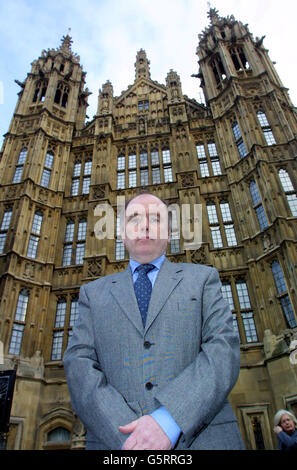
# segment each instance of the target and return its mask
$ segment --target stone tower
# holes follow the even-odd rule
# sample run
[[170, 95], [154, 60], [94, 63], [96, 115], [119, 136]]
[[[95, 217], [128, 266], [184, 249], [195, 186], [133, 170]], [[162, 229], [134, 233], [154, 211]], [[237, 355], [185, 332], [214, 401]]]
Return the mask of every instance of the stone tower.
[[[271, 423], [276, 409], [287, 408], [297, 413], [296, 368], [291, 352], [297, 338], [296, 219], [297, 215], [296, 180], [296, 111], [270, 59], [262, 39], [254, 39], [248, 28], [232, 16], [223, 19], [215, 9], [209, 9], [210, 24], [200, 36], [197, 51], [199, 62], [198, 74], [205, 96], [206, 106], [184, 95], [180, 78], [176, 71], [170, 69], [163, 85], [151, 79], [150, 61], [142, 48], [136, 54], [134, 83], [115, 97], [112, 82], [106, 81], [99, 90], [96, 116], [86, 123], [88, 91], [79, 57], [72, 52], [70, 34], [63, 37], [60, 48], [41, 52], [24, 82], [17, 81], [21, 88], [17, 105], [2, 148], [0, 164], [0, 338], [4, 347], [4, 369], [16, 369], [17, 377], [7, 447], [13, 449], [83, 448], [85, 429], [72, 410], [63, 367], [62, 358], [78, 313], [78, 295], [81, 284], [125, 268], [129, 260], [118, 234], [118, 200], [131, 198], [142, 188], [178, 206], [200, 204], [202, 208], [202, 247], [187, 247], [184, 233], [173, 233], [166, 256], [173, 262], [201, 263], [216, 267], [220, 273], [223, 295], [229, 303], [241, 344], [241, 373], [230, 399], [248, 449], [275, 448], [276, 442]], [[100, 238], [102, 208], [108, 206], [112, 212], [112, 237]], [[189, 213], [188, 219], [194, 224], [195, 217]]]
[[[238, 398], [239, 414], [245, 428], [243, 432], [248, 448], [257, 448], [257, 431], [262, 432], [264, 447], [271, 446], [269, 435], [262, 430], [268, 427], [269, 407], [263, 403], [264, 383], [271, 384], [270, 399], [277, 408], [290, 408], [296, 413], [296, 393], [287, 394], [288, 382], [296, 380], [296, 371], [288, 361], [289, 346], [296, 335], [296, 223], [297, 209], [296, 186], [296, 110], [271, 61], [263, 42], [264, 37], [254, 39], [248, 28], [232, 16], [225, 18], [220, 17], [217, 10], [209, 9], [210, 26], [200, 35], [197, 51], [200, 69], [198, 74], [214, 122], [216, 135], [220, 143], [229, 195], [237, 221], [237, 252], [242, 259], [236, 261], [236, 269], [231, 267], [230, 258], [222, 279], [224, 291], [229, 298], [234, 318], [242, 343], [263, 342], [265, 348], [242, 348], [242, 364], [240, 378], [233, 392], [234, 399]], [[210, 212], [209, 219], [214, 231], [222, 204], [220, 199], [225, 198], [226, 192], [215, 197], [209, 207]], [[282, 367], [286, 379], [282, 385], [276, 367]], [[263, 364], [262, 377], [254, 375], [256, 365]], [[249, 394], [247, 382], [254, 385], [253, 396]], [[260, 406], [251, 406], [251, 402], [256, 400], [256, 395]], [[221, 212], [223, 225], [227, 215]], [[248, 374], [246, 367], [248, 363], [251, 368]], [[278, 355], [279, 363], [274, 360]], [[225, 223], [226, 236], [228, 227]]]
[[[23, 448], [35, 448], [30, 435], [32, 430], [30, 420], [35, 418], [39, 403], [39, 398], [43, 393], [40, 387], [40, 379], [44, 377], [44, 364], [51, 306], [51, 293], [55, 284], [55, 266], [57, 262], [57, 249], [62, 220], [63, 200], [67, 186], [70, 161], [70, 152], [73, 135], [84, 126], [86, 112], [88, 91], [85, 87], [85, 75], [79, 62], [79, 57], [71, 52], [71, 39], [68, 35], [62, 38], [61, 46], [57, 49], [44, 50], [39, 58], [32, 63], [32, 68], [23, 83], [19, 82], [21, 89], [15, 111], [8, 132], [5, 136], [0, 168], [1, 190], [1, 244], [0, 248], [1, 278], [1, 339], [5, 345], [4, 351], [8, 361], [8, 367], [17, 369], [19, 375], [32, 376], [32, 387], [27, 395], [26, 384], [20, 380], [19, 399], [15, 400], [16, 414], [24, 417], [25, 423]], [[33, 405], [25, 408], [21, 411], [26, 401]], [[54, 344], [58, 344], [61, 339], [57, 334]], [[17, 418], [18, 430], [21, 426]]]

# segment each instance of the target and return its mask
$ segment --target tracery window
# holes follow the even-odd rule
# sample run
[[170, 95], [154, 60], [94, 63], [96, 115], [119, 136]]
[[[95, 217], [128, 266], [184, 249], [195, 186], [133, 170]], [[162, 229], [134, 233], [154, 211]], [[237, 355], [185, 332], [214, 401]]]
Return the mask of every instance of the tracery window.
[[43, 171], [41, 179], [41, 186], [48, 188], [49, 186], [54, 159], [54, 156], [52, 152], [47, 152], [44, 165]]
[[258, 338], [254, 318], [254, 314], [251, 305], [247, 285], [244, 280], [238, 280], [236, 283], [236, 287], [240, 308], [241, 316], [244, 328], [245, 334], [245, 338], [247, 343], [253, 342], [257, 342]]
[[9, 208], [4, 211], [0, 228], [0, 254], [4, 253], [8, 230], [9, 230], [12, 216], [12, 208]]
[[211, 62], [210, 65], [213, 71], [217, 85], [219, 85], [226, 77], [227, 76], [226, 73], [223, 63], [219, 54], [216, 54], [214, 58]]
[[258, 111], [257, 113], [257, 117], [263, 132], [267, 145], [272, 145], [276, 144], [276, 142], [270, 125], [267, 119], [266, 114], [262, 111]]
[[76, 161], [74, 165], [72, 179], [71, 192], [71, 196], [76, 196], [80, 194], [89, 194], [90, 188], [92, 168], [92, 159], [89, 155], [85, 159], [81, 159]]
[[136, 149], [131, 150], [128, 155], [124, 152], [120, 152], [117, 158], [117, 189], [123, 189], [127, 187], [131, 188], [139, 186], [143, 187], [152, 184], [158, 184], [172, 182], [173, 178], [171, 158], [170, 149], [167, 147], [162, 148], [161, 150], [153, 146], [150, 151], [141, 147], [138, 152]]
[[216, 145], [214, 141], [208, 141], [207, 146], [202, 142], [196, 143], [196, 148], [199, 166], [200, 172], [201, 177], [204, 177], [215, 176], [221, 175], [222, 173], [219, 157]]
[[63, 355], [63, 351], [66, 347], [72, 334], [72, 329], [76, 322], [78, 318], [78, 295], [74, 293], [58, 299], [56, 305], [56, 310], [55, 321], [53, 329], [53, 333], [51, 355], [51, 361], [61, 360]]
[[23, 148], [20, 152], [13, 179], [13, 183], [18, 183], [21, 181], [23, 170], [24, 165], [26, 160], [27, 154], [27, 148]]
[[69, 85], [63, 82], [59, 82], [57, 86], [56, 92], [55, 94], [54, 103], [55, 103], [65, 108], [67, 107], [69, 93], [70, 91]]
[[278, 296], [284, 316], [287, 324], [289, 328], [296, 328], [297, 324], [292, 305], [289, 297], [286, 283], [280, 263], [276, 260], [272, 262], [271, 267], [272, 272]]
[[115, 250], [115, 259], [117, 260], [121, 260], [125, 259], [125, 247], [123, 241], [121, 237], [121, 219], [120, 215], [117, 215], [116, 220], [116, 231]]
[[73, 220], [68, 221], [65, 232], [63, 252], [62, 261], [62, 266], [78, 265], [83, 264], [84, 260], [85, 246], [86, 240], [87, 220], [83, 218], [83, 219], [78, 220], [78, 224]]
[[[230, 209], [228, 201], [221, 201], [219, 205], [220, 209], [220, 216], [219, 218], [216, 203], [210, 200], [207, 204], [207, 209], [209, 224], [210, 229], [212, 238], [213, 248], [222, 248], [226, 242], [228, 246], [233, 246], [237, 245], [237, 241]], [[222, 234], [225, 233], [225, 237], [226, 241], [224, 241]]]
[[27, 256], [31, 258], [36, 258], [38, 246], [40, 241], [41, 231], [43, 219], [43, 215], [42, 215], [41, 211], [36, 211], [34, 215], [31, 230], [28, 247], [27, 250]]
[[228, 304], [232, 313], [233, 321], [233, 327], [240, 339], [240, 343], [249, 343], [258, 341], [258, 337], [255, 323], [253, 310], [251, 304], [246, 281], [243, 279], [239, 279], [236, 281], [231, 277], [231, 281], [227, 280], [222, 280], [222, 295]]
[[297, 216], [297, 196], [290, 177], [288, 173], [285, 169], [280, 169], [278, 173], [281, 184], [286, 195], [287, 201], [291, 211], [292, 215], [293, 216]]
[[45, 100], [46, 90], [47, 92], [48, 81], [46, 80], [41, 80], [37, 82], [36, 85], [33, 98], [33, 103], [39, 102], [43, 102]]
[[47, 442], [61, 442], [70, 441], [71, 439], [71, 432], [66, 429], [62, 427], [58, 427], [54, 429], [47, 434]]
[[8, 353], [10, 354], [19, 355], [20, 353], [22, 342], [25, 325], [28, 304], [29, 298], [29, 291], [26, 289], [22, 289], [19, 293], [18, 298], [15, 315], [11, 336], [10, 342], [9, 349]]
[[141, 100], [143, 101], [138, 101], [138, 110], [140, 111], [144, 111], [149, 109], [149, 101], [147, 100]]
[[235, 68], [237, 72], [249, 69], [250, 67], [245, 54], [242, 47], [238, 46], [230, 48], [230, 54]]
[[240, 157], [243, 158], [247, 155], [247, 152], [244, 141], [243, 140], [240, 128], [237, 122], [238, 121], [235, 121], [232, 126], [232, 129], [235, 141]]
[[254, 209], [255, 212], [259, 223], [260, 229], [262, 230], [268, 226], [268, 223], [266, 215], [263, 207], [261, 198], [257, 185], [255, 181], [251, 181], [249, 187]]

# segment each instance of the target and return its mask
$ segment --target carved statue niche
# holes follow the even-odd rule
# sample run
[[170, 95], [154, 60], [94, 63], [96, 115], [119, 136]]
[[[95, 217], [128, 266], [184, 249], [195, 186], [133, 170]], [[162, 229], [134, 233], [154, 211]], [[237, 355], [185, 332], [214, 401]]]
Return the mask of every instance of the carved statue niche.
[[102, 86], [102, 90], [99, 90], [98, 110], [98, 114], [107, 114], [112, 112], [113, 92], [113, 87], [109, 80]]
[[166, 87], [168, 91], [168, 101], [171, 102], [177, 102], [182, 100], [182, 94], [180, 78], [177, 73], [172, 70], [171, 69], [166, 78]]
[[145, 134], [146, 132], [146, 127], [144, 118], [140, 118], [138, 122], [138, 133], [141, 134]]

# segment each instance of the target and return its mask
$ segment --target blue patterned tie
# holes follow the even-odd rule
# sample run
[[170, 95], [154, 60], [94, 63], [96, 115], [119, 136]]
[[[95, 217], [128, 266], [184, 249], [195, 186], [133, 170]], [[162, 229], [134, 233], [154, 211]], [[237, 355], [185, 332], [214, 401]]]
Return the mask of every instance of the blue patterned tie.
[[143, 325], [145, 327], [147, 312], [152, 290], [152, 285], [150, 280], [147, 275], [148, 272], [152, 270], [155, 266], [151, 264], [142, 264], [135, 269], [139, 272], [138, 277], [134, 285], [135, 293], [137, 300], [142, 319]]

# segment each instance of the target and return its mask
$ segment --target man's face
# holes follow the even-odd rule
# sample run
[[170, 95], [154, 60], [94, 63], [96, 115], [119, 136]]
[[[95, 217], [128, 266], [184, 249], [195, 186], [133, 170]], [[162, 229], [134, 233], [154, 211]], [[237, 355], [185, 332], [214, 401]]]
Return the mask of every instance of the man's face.
[[288, 414], [284, 414], [281, 418], [280, 423], [280, 425], [285, 432], [290, 433], [294, 432], [295, 428], [295, 425], [293, 419]]
[[170, 237], [168, 229], [168, 215], [167, 208], [161, 200], [154, 196], [145, 194], [138, 196], [130, 202], [126, 210], [125, 217], [125, 226], [122, 235], [124, 243], [132, 259], [141, 263], [148, 263], [162, 255], [165, 251]]

